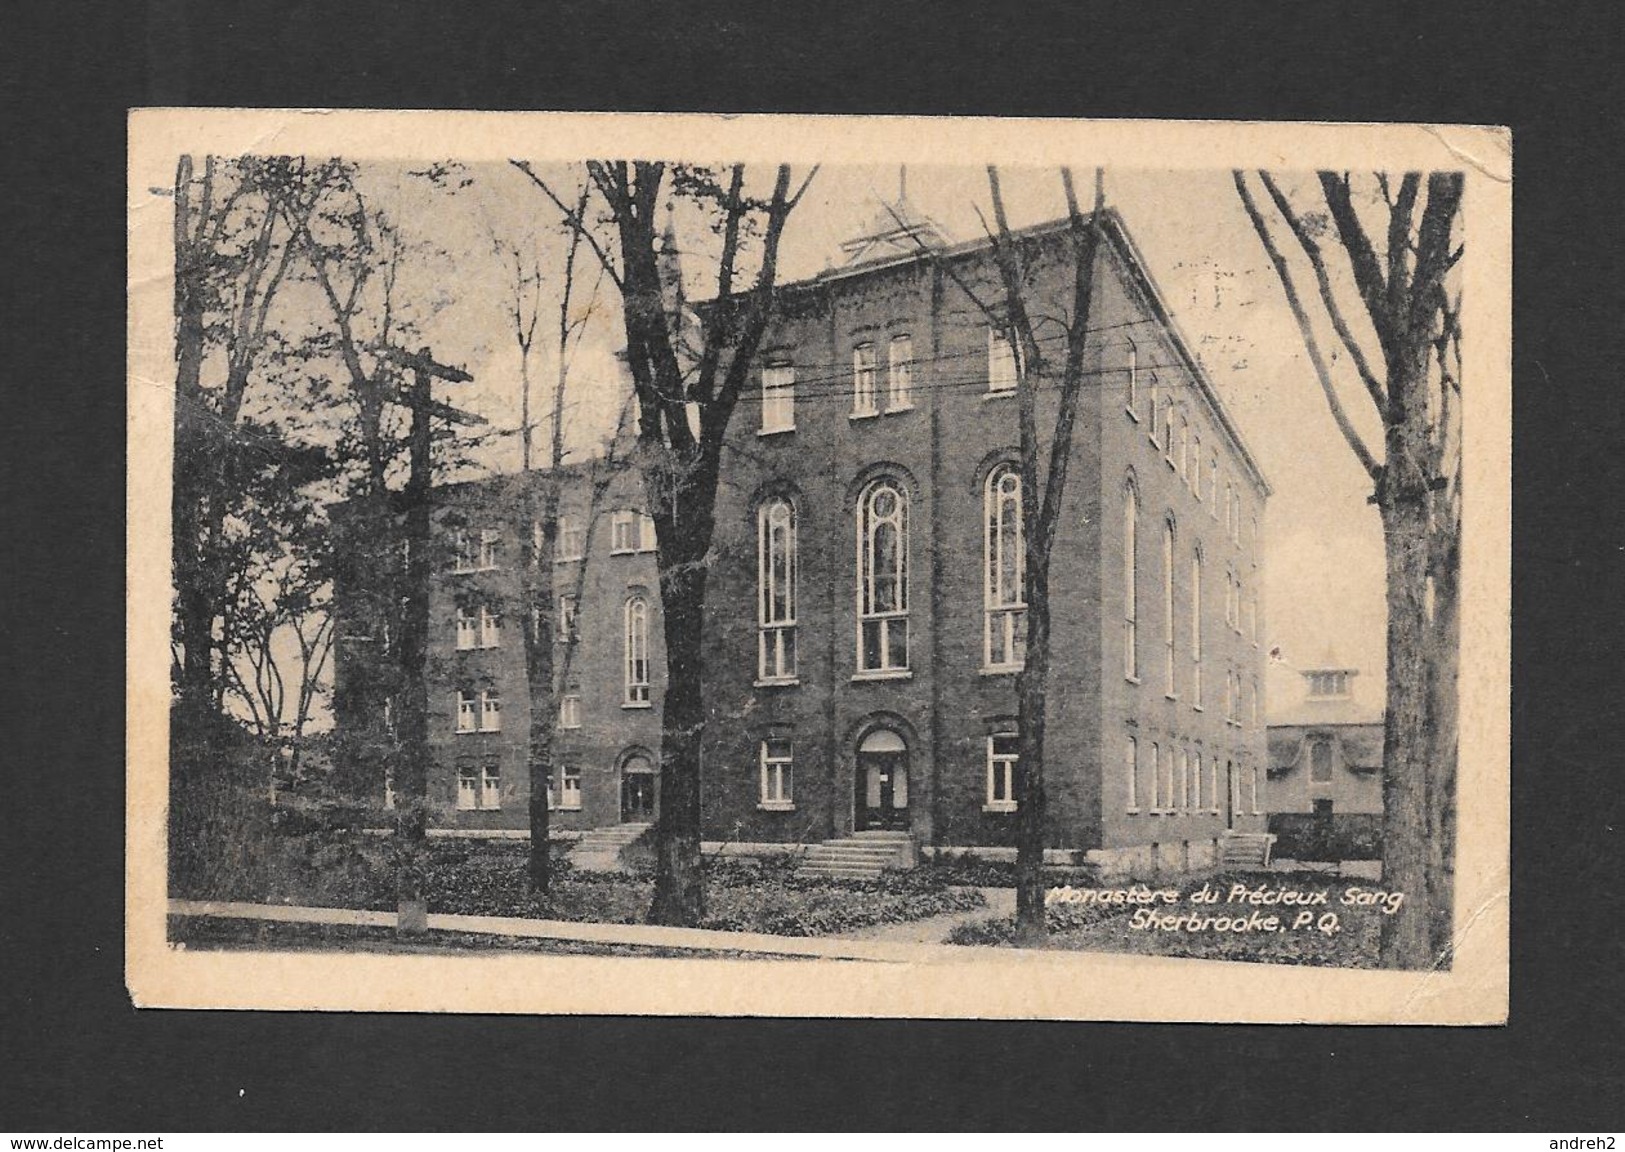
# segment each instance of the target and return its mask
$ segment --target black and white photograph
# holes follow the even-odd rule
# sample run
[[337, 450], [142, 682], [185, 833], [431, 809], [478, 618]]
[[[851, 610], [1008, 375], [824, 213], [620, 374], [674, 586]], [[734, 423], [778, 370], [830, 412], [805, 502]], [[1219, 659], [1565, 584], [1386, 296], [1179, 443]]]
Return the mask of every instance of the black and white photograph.
[[130, 117], [129, 987], [138, 1005], [390, 1010], [1463, 1023], [1507, 1018], [1511, 136], [1499, 128], [746, 116], [148, 110]]

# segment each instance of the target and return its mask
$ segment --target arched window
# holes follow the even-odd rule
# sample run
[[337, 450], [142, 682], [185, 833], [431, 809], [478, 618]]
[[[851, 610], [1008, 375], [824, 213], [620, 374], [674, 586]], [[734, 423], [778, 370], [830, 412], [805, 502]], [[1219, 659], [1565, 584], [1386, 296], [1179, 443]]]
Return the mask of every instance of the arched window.
[[1162, 799], [1161, 778], [1160, 747], [1158, 743], [1152, 742], [1150, 753], [1150, 810], [1153, 814], [1161, 812], [1163, 807]]
[[1177, 472], [1183, 481], [1188, 483], [1189, 477], [1189, 454], [1190, 432], [1188, 419], [1181, 413], [1179, 424], [1179, 437], [1177, 445], [1175, 463]]
[[1202, 450], [1200, 433], [1193, 428], [1190, 464], [1189, 483], [1195, 497], [1198, 502], [1202, 501]]
[[766, 681], [788, 681], [796, 678], [796, 524], [793, 506], [787, 499], [776, 498], [761, 506], [758, 519], [759, 639], [759, 679]]
[[1137, 539], [1138, 493], [1132, 481], [1124, 488], [1123, 527], [1124, 584], [1123, 591], [1124, 615], [1124, 672], [1128, 679], [1137, 680], [1139, 672], [1137, 658]]
[[1203, 629], [1202, 595], [1203, 591], [1203, 554], [1199, 545], [1193, 553], [1191, 573], [1191, 622], [1192, 702], [1194, 707], [1200, 709], [1203, 705], [1202, 675]]
[[625, 687], [624, 706], [645, 707], [650, 704], [650, 671], [648, 653], [648, 603], [644, 596], [637, 594], [628, 598], [625, 605]]
[[857, 665], [859, 672], [882, 673], [908, 669], [908, 506], [906, 492], [892, 480], [884, 479], [871, 483], [860, 495], [857, 511], [857, 602], [858, 614]]
[[1163, 446], [1165, 459], [1171, 466], [1175, 466], [1174, 415], [1174, 406], [1173, 397], [1164, 400], [1162, 423]]
[[1321, 738], [1314, 741], [1310, 747], [1309, 783], [1320, 785], [1328, 785], [1332, 782], [1333, 752], [1330, 739]]
[[1004, 464], [991, 470], [984, 486], [984, 661], [987, 668], [1019, 668], [1024, 660], [1026, 609], [1024, 598], [1024, 564], [1022, 530], [1021, 476], [1014, 465]]
[[1139, 792], [1137, 776], [1137, 739], [1130, 734], [1126, 743], [1126, 776], [1127, 796], [1126, 811], [1136, 814], [1139, 810]]
[[1175, 654], [1175, 624], [1174, 561], [1175, 527], [1173, 520], [1169, 519], [1164, 523], [1162, 572], [1163, 578], [1163, 610], [1165, 669], [1165, 693], [1170, 698], [1177, 697]]

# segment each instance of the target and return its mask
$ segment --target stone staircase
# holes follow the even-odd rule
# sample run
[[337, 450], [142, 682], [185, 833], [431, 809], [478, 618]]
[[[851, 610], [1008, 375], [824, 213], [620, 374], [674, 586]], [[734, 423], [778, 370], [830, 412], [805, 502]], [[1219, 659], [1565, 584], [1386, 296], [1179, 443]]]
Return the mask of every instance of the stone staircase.
[[1219, 867], [1230, 868], [1263, 869], [1268, 867], [1272, 845], [1276, 839], [1275, 834], [1228, 832], [1219, 838]]
[[856, 832], [852, 837], [820, 843], [809, 848], [796, 874], [802, 876], [833, 878], [866, 879], [877, 877], [883, 870], [890, 868], [912, 868], [915, 863], [915, 846], [911, 834], [899, 831]]
[[586, 871], [622, 871], [620, 852], [651, 827], [648, 823], [624, 823], [591, 830], [584, 835], [570, 850], [567, 857], [574, 868]]

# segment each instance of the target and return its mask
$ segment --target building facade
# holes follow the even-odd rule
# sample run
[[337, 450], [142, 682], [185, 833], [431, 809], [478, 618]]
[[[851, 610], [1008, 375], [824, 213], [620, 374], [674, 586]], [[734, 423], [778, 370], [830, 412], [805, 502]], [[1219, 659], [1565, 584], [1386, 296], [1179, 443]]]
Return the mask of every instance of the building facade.
[[1271, 715], [1268, 727], [1270, 813], [1286, 814], [1369, 815], [1382, 813], [1381, 772], [1384, 730], [1382, 707], [1366, 701], [1358, 690], [1359, 669], [1344, 666], [1329, 653], [1317, 666], [1301, 670], [1300, 697]]
[[[705, 838], [737, 845], [811, 843], [879, 829], [907, 831], [922, 848], [1013, 846], [1016, 688], [1025, 628], [1015, 386], [1021, 366], [995, 323], [1001, 290], [986, 242], [951, 245], [904, 203], [887, 207], [871, 231], [846, 245], [846, 264], [784, 288], [726, 446], [706, 618], [702, 789]], [[1266, 751], [1262, 693], [1261, 519], [1269, 488], [1152, 283], [1119, 218], [1108, 213], [1097, 263], [1085, 376], [1052, 570], [1053, 647], [1046, 732], [1047, 845], [1129, 870], [1203, 866], [1225, 832], [1263, 830]], [[590, 526], [576, 655], [582, 727], [560, 731], [562, 762], [580, 766], [565, 821], [588, 827], [644, 814], [626, 778], [649, 774], [658, 744], [661, 660], [652, 554], [617, 549], [612, 509]], [[437, 577], [435, 616], [447, 647], [438, 652], [437, 798], [456, 801], [483, 756], [498, 759], [497, 807], [448, 806], [445, 819], [461, 825], [524, 826], [523, 771], [516, 764], [524, 679], [512, 644], [457, 650], [458, 628], [481, 637], [473, 596], [501, 602], [495, 566]], [[1020, 233], [1034, 316], [1064, 316], [1073, 270], [1064, 221]], [[628, 615], [641, 595], [647, 611], [647, 699], [632, 699], [638, 634]], [[485, 715], [476, 689], [502, 693], [501, 732], [458, 727]], [[1040, 437], [1055, 425], [1056, 388], [1039, 386]], [[635, 483], [628, 476], [611, 502], [636, 519]], [[1065, 346], [1052, 321], [1039, 332], [1052, 356]], [[443, 517], [466, 496], [448, 491]]]

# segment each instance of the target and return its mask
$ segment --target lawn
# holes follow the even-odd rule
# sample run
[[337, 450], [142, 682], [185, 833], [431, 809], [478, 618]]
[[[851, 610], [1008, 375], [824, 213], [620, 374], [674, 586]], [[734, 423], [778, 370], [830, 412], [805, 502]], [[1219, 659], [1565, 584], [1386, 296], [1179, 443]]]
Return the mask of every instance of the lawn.
[[[706, 914], [699, 927], [790, 936], [818, 936], [985, 907], [985, 900], [978, 890], [951, 886], [928, 873], [889, 873], [872, 882], [795, 877], [793, 859], [706, 859]], [[506, 916], [604, 923], [642, 923], [652, 897], [652, 879], [643, 874], [582, 872], [569, 866], [563, 846], [555, 845], [555, 872], [549, 896], [538, 899], [528, 891], [525, 869], [527, 846], [522, 842], [431, 841], [422, 887], [431, 913]], [[373, 837], [330, 833], [271, 837], [241, 867], [214, 869], [211, 884], [174, 892], [184, 898], [382, 910], [396, 907], [390, 841]]]
[[[1193, 916], [1247, 920], [1256, 912], [1260, 918], [1277, 917], [1275, 930], [1230, 931], [1208, 924], [1196, 930], [1147, 927], [1144, 914], [1135, 923], [1138, 906], [1056, 903], [1048, 907], [1049, 948], [1054, 950], [1125, 953], [1175, 957], [1353, 968], [1378, 968], [1378, 939], [1384, 914], [1379, 906], [1342, 904], [1345, 892], [1380, 887], [1367, 881], [1334, 879], [1317, 872], [1228, 873], [1205, 880], [1222, 898], [1217, 904], [1192, 903], [1188, 896], [1204, 882], [1197, 880], [1175, 885], [1181, 896], [1176, 902], [1150, 906], [1157, 918]], [[954, 929], [945, 940], [948, 944], [1010, 946], [1014, 923], [1009, 917], [971, 922]], [[1324, 894], [1324, 904], [1296, 906], [1228, 902], [1224, 898], [1237, 883], [1248, 888], [1285, 889], [1309, 895]], [[1292, 927], [1301, 912], [1313, 918], [1301, 927]], [[1335, 924], [1322, 918], [1335, 915]]]

